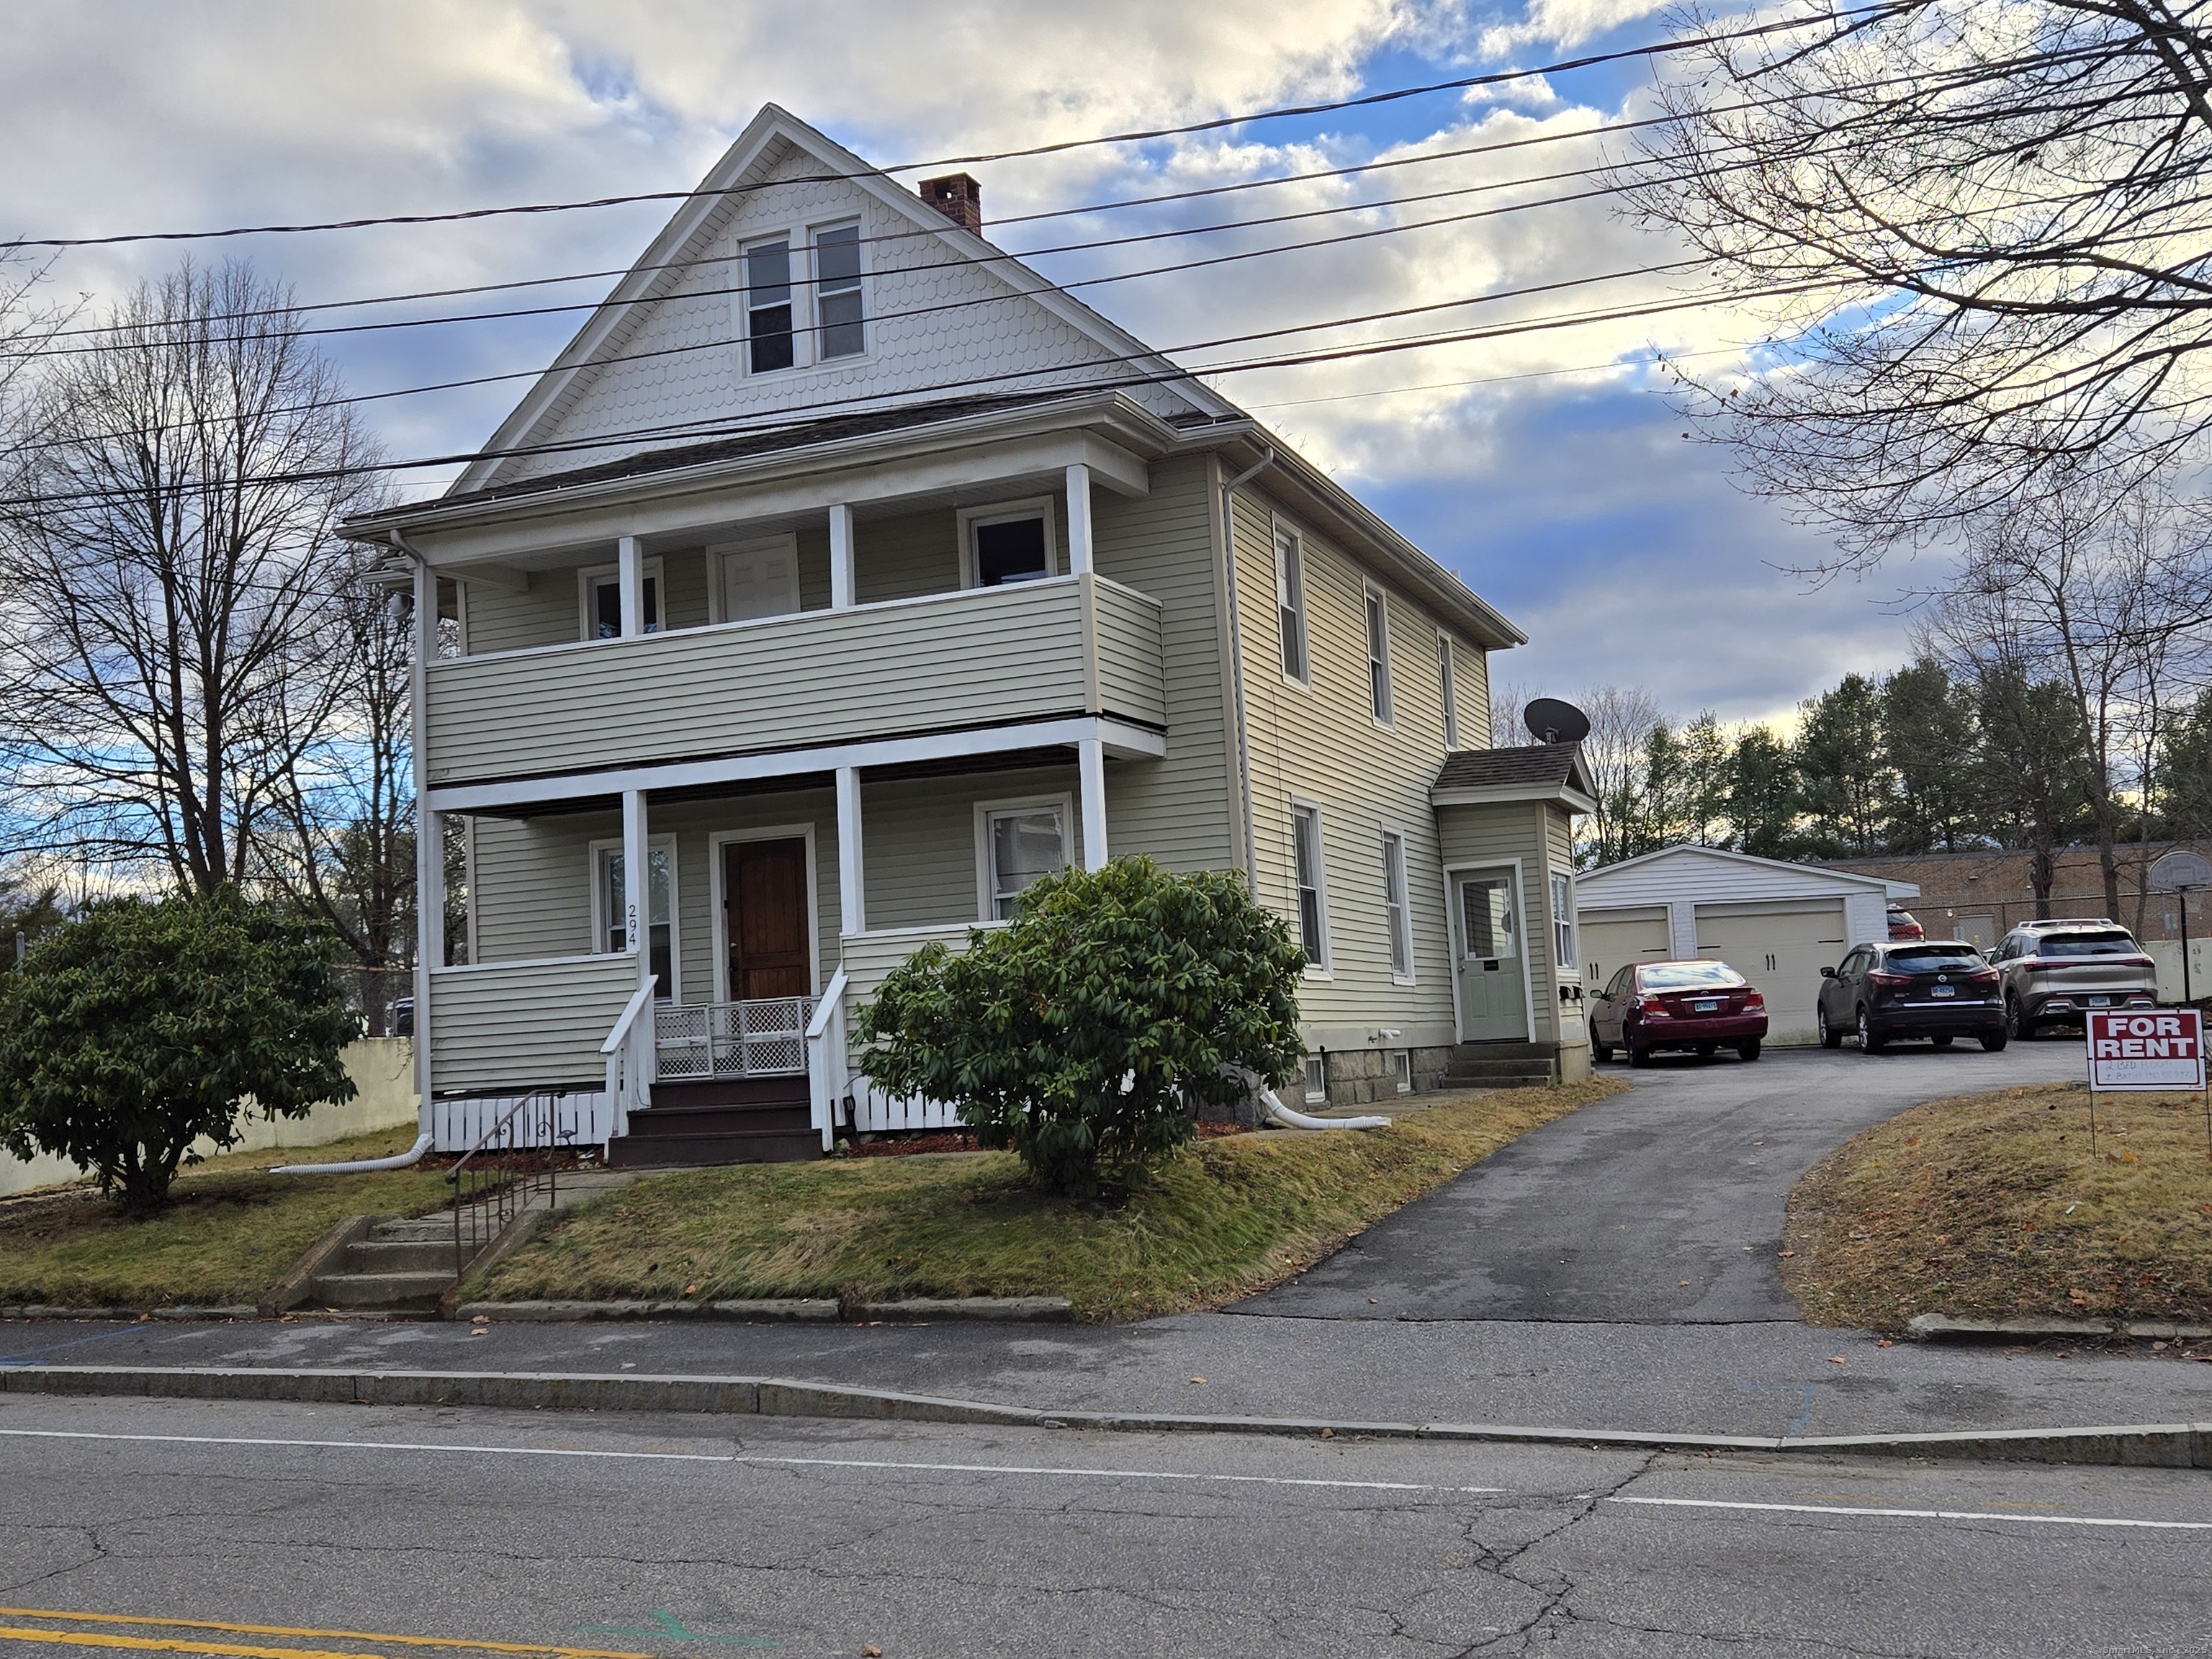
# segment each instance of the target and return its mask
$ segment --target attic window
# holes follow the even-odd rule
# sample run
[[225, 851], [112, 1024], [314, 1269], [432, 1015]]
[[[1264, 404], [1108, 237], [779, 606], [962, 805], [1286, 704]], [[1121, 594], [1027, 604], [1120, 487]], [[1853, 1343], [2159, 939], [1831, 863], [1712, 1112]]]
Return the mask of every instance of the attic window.
[[790, 247], [787, 240], [781, 239], [749, 248], [745, 253], [747, 330], [750, 371], [758, 374], [792, 368], [794, 362], [793, 317]]
[[861, 354], [865, 349], [860, 239], [857, 225], [817, 232], [815, 237], [816, 299], [820, 338], [819, 356], [824, 360]]

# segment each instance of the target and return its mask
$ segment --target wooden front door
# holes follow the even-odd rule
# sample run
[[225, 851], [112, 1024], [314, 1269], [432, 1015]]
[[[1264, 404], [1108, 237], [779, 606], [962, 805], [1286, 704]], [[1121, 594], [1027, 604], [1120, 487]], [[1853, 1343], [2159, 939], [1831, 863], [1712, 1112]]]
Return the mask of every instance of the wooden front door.
[[724, 847], [724, 896], [729, 995], [734, 1000], [809, 995], [813, 992], [805, 841], [796, 838], [733, 842]]

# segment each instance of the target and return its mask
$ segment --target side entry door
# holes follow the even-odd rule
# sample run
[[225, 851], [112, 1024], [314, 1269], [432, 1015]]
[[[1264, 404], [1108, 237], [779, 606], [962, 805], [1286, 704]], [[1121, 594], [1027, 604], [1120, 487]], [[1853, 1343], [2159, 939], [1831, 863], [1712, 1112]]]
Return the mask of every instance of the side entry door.
[[1525, 957], [1522, 944], [1521, 908], [1515, 886], [1515, 871], [1510, 867], [1458, 872], [1452, 876], [1452, 921], [1462, 1042], [1524, 1041], [1529, 1038]]

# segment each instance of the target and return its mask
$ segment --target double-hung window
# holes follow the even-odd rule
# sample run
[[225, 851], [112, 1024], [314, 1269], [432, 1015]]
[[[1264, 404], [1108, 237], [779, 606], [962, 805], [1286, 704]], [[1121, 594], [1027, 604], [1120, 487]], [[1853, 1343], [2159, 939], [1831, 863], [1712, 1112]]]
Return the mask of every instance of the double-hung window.
[[[670, 1000], [674, 994], [673, 959], [673, 845], [665, 842], [649, 845], [647, 886], [647, 915], [644, 921], [645, 940], [657, 1000]], [[626, 951], [628, 905], [625, 855], [619, 845], [596, 848], [597, 902], [594, 906], [599, 933], [599, 948], [615, 954]]]
[[1389, 725], [1392, 720], [1392, 710], [1388, 618], [1384, 598], [1381, 592], [1372, 588], [1365, 590], [1365, 619], [1371, 714], [1377, 724]]
[[1321, 817], [1316, 807], [1296, 805], [1291, 812], [1293, 873], [1297, 902], [1299, 942], [1311, 968], [1326, 969], [1328, 960], [1325, 878]]
[[[584, 636], [588, 639], [615, 639], [622, 635], [619, 567], [599, 567], [584, 572]], [[659, 600], [662, 562], [658, 557], [647, 560], [641, 579], [642, 617], [641, 633], [658, 633], [661, 625]]]
[[794, 365], [794, 318], [791, 248], [787, 239], [781, 238], [749, 247], [745, 252], [745, 301], [750, 368], [755, 374], [789, 368]]
[[1553, 872], [1550, 878], [1551, 907], [1557, 970], [1573, 969], [1577, 965], [1574, 932], [1574, 912], [1571, 876], [1563, 872]]
[[986, 810], [983, 815], [988, 917], [1001, 921], [1013, 918], [1023, 891], [1043, 877], [1056, 872], [1067, 865], [1066, 818], [1062, 807], [1055, 803]]
[[1413, 976], [1413, 949], [1407, 895], [1407, 872], [1404, 836], [1387, 830], [1382, 838], [1385, 908], [1393, 978], [1405, 982]]
[[859, 227], [848, 226], [817, 232], [814, 238], [817, 313], [821, 360], [861, 355], [866, 348]]
[[1437, 653], [1444, 745], [1449, 751], [1460, 748], [1461, 736], [1452, 647], [1449, 636], [1439, 634], [1437, 640]]
[[1275, 534], [1274, 554], [1280, 645], [1280, 670], [1286, 678], [1305, 684], [1310, 679], [1299, 541], [1290, 531], [1279, 529]]
[[1051, 503], [1041, 501], [1012, 502], [961, 511], [959, 518], [964, 544], [965, 576], [970, 586], [997, 586], [1046, 579], [1054, 574], [1057, 562]]

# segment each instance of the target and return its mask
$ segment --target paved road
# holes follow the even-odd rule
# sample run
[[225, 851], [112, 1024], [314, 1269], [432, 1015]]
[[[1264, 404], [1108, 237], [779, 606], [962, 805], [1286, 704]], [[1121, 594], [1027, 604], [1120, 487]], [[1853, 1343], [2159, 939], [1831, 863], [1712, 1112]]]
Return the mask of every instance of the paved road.
[[1757, 1062], [1666, 1055], [1632, 1076], [1634, 1089], [1530, 1133], [1438, 1192], [1402, 1210], [1298, 1279], [1237, 1305], [1237, 1313], [1320, 1318], [1600, 1322], [1616, 1324], [1725, 1324], [1798, 1319], [1798, 1310], [1781, 1283], [1778, 1259], [1787, 1197], [1803, 1174], [1853, 1134], [1917, 1103], [1942, 1096], [2081, 1076], [2079, 1045], [2056, 1042], [2014, 1045], [1992, 1055], [1971, 1044], [1941, 1052], [1911, 1044], [1875, 1056], [1810, 1048], [1771, 1049]]
[[199, 1655], [421, 1659], [391, 1637], [434, 1638], [448, 1659], [493, 1659], [480, 1642], [672, 1659], [755, 1652], [794, 1656], [1392, 1656], [1538, 1651], [1561, 1656], [2098, 1656], [2202, 1652], [2204, 1568], [2212, 1558], [2212, 1484], [2191, 1473], [1674, 1456], [1518, 1447], [1062, 1434], [917, 1426], [720, 1422], [9, 1398], [0, 1412], [0, 1654], [34, 1659], [190, 1642]]

